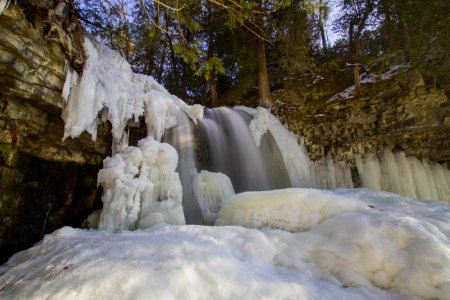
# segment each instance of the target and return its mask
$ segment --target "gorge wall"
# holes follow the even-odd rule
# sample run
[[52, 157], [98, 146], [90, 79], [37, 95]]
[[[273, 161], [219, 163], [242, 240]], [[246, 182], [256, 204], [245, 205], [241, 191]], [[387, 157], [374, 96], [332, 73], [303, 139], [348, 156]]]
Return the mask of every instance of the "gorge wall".
[[[331, 155], [339, 160], [344, 160], [354, 164], [355, 154], [363, 154], [369, 152], [380, 154], [383, 149], [388, 148], [394, 151], [402, 150], [408, 155], [440, 162], [450, 161], [450, 102], [443, 90], [426, 87], [421, 73], [417, 70], [406, 67], [388, 76], [362, 80], [363, 85], [357, 94], [352, 88], [333, 97], [333, 90], [326, 86], [326, 78], [311, 76], [295, 81], [288, 79], [284, 81], [280, 89], [273, 94], [278, 103], [274, 112], [294, 134], [304, 138], [304, 143], [312, 159], [319, 159], [327, 155]], [[341, 79], [341, 91], [352, 84], [352, 68], [344, 74], [336, 74], [334, 81]]]
[[55, 7], [57, 1], [22, 1], [20, 5], [11, 5], [0, 17], [0, 190], [0, 261], [4, 260], [13, 253], [30, 246], [41, 239], [44, 234], [64, 225], [80, 226], [84, 218], [94, 209], [94, 204], [102, 194], [97, 190], [96, 175], [104, 157], [109, 154], [111, 145], [110, 128], [106, 125], [100, 126], [97, 142], [93, 142], [89, 134], [84, 134], [78, 139], [62, 141], [64, 126], [61, 114], [64, 103], [61, 94], [65, 77], [65, 67], [66, 55], [60, 44], [51, 41], [45, 37], [50, 21], [48, 20], [49, 10]]

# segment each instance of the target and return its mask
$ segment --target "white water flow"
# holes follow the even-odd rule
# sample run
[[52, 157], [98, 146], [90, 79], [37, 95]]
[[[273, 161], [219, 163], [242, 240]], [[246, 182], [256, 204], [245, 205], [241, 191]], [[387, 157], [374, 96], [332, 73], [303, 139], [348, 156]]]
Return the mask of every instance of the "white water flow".
[[197, 202], [195, 199], [193, 189], [193, 179], [196, 174], [196, 162], [195, 143], [193, 134], [192, 125], [187, 115], [180, 111], [176, 114], [177, 126], [167, 131], [164, 140], [173, 146], [177, 150], [179, 158], [178, 163], [178, 170], [183, 190], [183, 197], [182, 202], [185, 216], [187, 224], [203, 224], [204, 222]]
[[264, 147], [258, 147], [255, 143], [249, 128], [248, 124], [252, 120], [250, 116], [243, 112], [224, 107], [220, 108], [210, 109], [205, 112], [204, 119], [200, 121], [200, 128], [201, 134], [205, 139], [209, 161], [206, 166], [208, 170], [225, 174], [230, 178], [236, 192], [251, 191], [259, 191], [286, 187], [290, 186], [285, 168], [279, 158], [277, 166], [275, 157], [280, 157], [276, 144], [267, 137], [265, 140]]

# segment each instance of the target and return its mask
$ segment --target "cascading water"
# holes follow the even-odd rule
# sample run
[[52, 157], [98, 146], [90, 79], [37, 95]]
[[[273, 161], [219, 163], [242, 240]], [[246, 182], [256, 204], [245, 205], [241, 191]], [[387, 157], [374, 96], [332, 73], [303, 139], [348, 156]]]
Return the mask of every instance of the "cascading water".
[[[234, 188], [237, 192], [250, 191], [260, 191], [286, 187], [290, 186], [284, 164], [273, 165], [271, 167], [268, 163], [276, 161], [267, 155], [280, 156], [276, 144], [271, 143], [269, 139], [265, 139], [264, 147], [259, 148], [255, 143], [249, 128], [248, 124], [251, 120], [250, 116], [243, 112], [224, 107], [207, 110], [205, 114], [204, 119], [200, 121], [200, 127], [201, 135], [206, 142], [208, 149], [207, 154], [210, 158], [210, 163], [207, 163], [206, 169], [210, 171], [223, 173], [230, 177]], [[274, 150], [272, 154], [267, 151], [261, 151], [261, 148]]]
[[176, 115], [177, 122], [177, 126], [167, 131], [164, 140], [173, 146], [177, 150], [179, 158], [178, 163], [178, 169], [183, 190], [183, 198], [182, 203], [187, 224], [203, 224], [203, 218], [200, 212], [198, 203], [195, 199], [193, 192], [193, 177], [196, 173], [196, 158], [193, 132], [191, 123], [188, 117], [183, 112], [179, 111]]

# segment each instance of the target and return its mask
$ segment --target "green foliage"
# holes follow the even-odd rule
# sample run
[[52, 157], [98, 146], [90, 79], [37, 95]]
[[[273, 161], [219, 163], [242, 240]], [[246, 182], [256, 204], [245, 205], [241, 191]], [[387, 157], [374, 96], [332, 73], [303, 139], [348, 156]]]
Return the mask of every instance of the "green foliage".
[[[256, 1], [244, 0], [75, 0], [83, 22], [90, 34], [117, 50], [129, 60], [135, 71], [153, 76], [173, 93], [193, 102], [204, 102], [209, 92], [210, 81], [216, 81], [219, 96], [232, 102], [238, 97], [248, 97], [255, 94], [256, 78], [256, 38], [265, 39], [267, 67], [274, 82], [281, 76], [295, 76], [317, 69], [318, 65], [334, 60], [364, 63], [393, 54], [405, 56], [404, 61], [425, 69], [432, 65], [436, 73], [424, 76], [437, 85], [450, 88], [450, 35], [449, 31], [450, 17], [450, 0], [410, 0], [406, 1], [392, 0], [260, 0]], [[335, 33], [340, 35], [333, 48], [329, 48], [325, 34], [331, 6], [340, 6], [340, 12], [334, 26]]]

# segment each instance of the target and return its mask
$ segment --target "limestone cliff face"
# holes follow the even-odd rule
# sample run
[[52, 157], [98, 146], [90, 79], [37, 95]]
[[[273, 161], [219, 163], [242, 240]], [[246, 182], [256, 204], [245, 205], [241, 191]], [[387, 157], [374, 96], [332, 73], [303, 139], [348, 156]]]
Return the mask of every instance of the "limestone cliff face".
[[[62, 142], [64, 123], [60, 116], [64, 104], [61, 93], [65, 77], [65, 64], [66, 56], [61, 45], [45, 38], [46, 19], [48, 11], [57, 1], [30, 1], [23, 1], [24, 5], [20, 7], [11, 5], [4, 14], [0, 15], [0, 254], [0, 262], [10, 254], [30, 245], [42, 238], [43, 234], [63, 225], [80, 225], [83, 219], [93, 208], [95, 199], [99, 196], [96, 185], [96, 175], [104, 157], [109, 154], [111, 142], [110, 129], [107, 125], [102, 125], [99, 130], [97, 142], [93, 142], [88, 134], [84, 134], [78, 139], [69, 139]], [[34, 15], [31, 21], [29, 15]]]
[[[333, 93], [325, 93], [319, 89], [314, 95], [320, 95], [316, 98], [306, 96], [293, 87], [292, 83], [287, 83], [286, 88], [275, 93], [276, 98], [280, 101], [275, 112], [282, 121], [298, 136], [304, 137], [304, 141], [312, 159], [319, 159], [327, 155], [332, 155], [338, 159], [354, 163], [355, 154], [363, 154], [367, 152], [378, 153], [385, 148], [396, 150], [404, 150], [406, 154], [435, 161], [450, 161], [450, 103], [443, 90], [427, 89], [420, 73], [416, 70], [404, 70], [388, 79], [382, 79], [363, 84], [362, 88], [359, 93], [349, 97], [338, 97], [334, 100], [329, 100]], [[344, 76], [343, 82], [350, 80]]]

